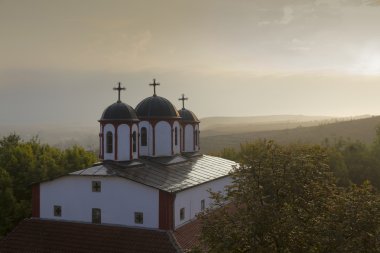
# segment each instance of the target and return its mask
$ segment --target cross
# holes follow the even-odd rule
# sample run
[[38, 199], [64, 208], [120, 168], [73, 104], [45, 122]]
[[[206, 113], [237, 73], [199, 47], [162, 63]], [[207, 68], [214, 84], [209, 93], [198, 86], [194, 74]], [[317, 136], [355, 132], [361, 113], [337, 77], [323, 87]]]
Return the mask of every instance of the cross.
[[149, 84], [149, 85], [154, 87], [154, 96], [156, 96], [156, 86], [159, 86], [160, 84], [161, 83], [156, 83], [156, 79], [153, 79], [153, 83]]
[[126, 88], [125, 87], [121, 87], [121, 83], [119, 81], [118, 86], [119, 87], [114, 87], [113, 90], [117, 90], [118, 92], [118, 101], [116, 102], [120, 103], [121, 102], [120, 98], [120, 94], [121, 90], [126, 90]]
[[177, 99], [179, 100], [183, 100], [182, 101], [183, 108], [181, 109], [185, 109], [185, 105], [183, 104], [185, 104], [185, 100], [189, 100], [188, 99], [187, 97], [186, 99], [184, 94], [182, 94], [182, 98]]

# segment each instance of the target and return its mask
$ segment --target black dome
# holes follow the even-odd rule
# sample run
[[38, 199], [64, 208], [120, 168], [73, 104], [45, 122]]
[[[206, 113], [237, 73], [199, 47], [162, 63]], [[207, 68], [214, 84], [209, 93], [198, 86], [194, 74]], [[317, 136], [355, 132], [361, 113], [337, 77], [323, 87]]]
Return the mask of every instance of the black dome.
[[139, 118], [179, 118], [179, 115], [176, 109], [172, 103], [168, 100], [162, 97], [158, 96], [152, 96], [145, 99], [139, 103], [136, 107], [136, 112]]
[[116, 102], [105, 109], [100, 120], [123, 120], [138, 121], [138, 119], [135, 110], [130, 106], [124, 103], [120, 102]]
[[194, 113], [192, 111], [182, 108], [184, 109], [182, 109], [178, 111], [180, 116], [181, 116], [182, 120], [183, 121], [194, 122], [198, 122], [198, 123], [200, 122]]

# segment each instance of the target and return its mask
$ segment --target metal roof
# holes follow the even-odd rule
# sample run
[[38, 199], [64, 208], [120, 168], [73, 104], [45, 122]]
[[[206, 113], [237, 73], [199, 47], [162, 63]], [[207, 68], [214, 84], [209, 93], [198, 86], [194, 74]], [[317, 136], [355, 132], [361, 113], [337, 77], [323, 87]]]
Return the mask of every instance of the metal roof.
[[170, 101], [165, 98], [158, 96], [152, 96], [147, 98], [146, 98], [139, 103], [136, 107], [136, 112], [138, 117], [141, 118], [180, 118], [180, 117], [175, 107]]
[[82, 170], [71, 173], [69, 175], [86, 176], [118, 176], [161, 190], [168, 192], [177, 192], [223, 177], [228, 176], [230, 172], [237, 163], [232, 161], [217, 157], [204, 155], [186, 157], [182, 156], [151, 158], [143, 158], [130, 162], [116, 162], [106, 161], [101, 164]]
[[103, 113], [101, 117], [100, 121], [111, 120], [124, 120], [137, 121], [139, 120], [134, 109], [130, 106], [126, 104], [119, 101], [115, 103], [114, 103], [106, 108]]

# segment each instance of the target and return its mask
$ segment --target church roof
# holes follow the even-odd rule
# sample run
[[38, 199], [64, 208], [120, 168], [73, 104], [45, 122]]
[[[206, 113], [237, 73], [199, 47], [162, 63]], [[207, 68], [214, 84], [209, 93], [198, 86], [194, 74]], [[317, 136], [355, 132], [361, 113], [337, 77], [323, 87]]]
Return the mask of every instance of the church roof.
[[201, 122], [199, 120], [193, 112], [187, 109], [183, 108], [182, 109], [178, 111], [180, 116], [182, 117], [181, 121], [186, 122], [199, 122], [197, 123]]
[[228, 176], [230, 172], [237, 163], [222, 158], [205, 155], [190, 155], [188, 157], [179, 155], [173, 157], [143, 158], [129, 162], [115, 162], [107, 161], [89, 168], [71, 173], [69, 175], [82, 176], [118, 176], [161, 190], [168, 192], [177, 192], [211, 181]]
[[136, 107], [136, 112], [138, 117], [141, 118], [178, 118], [180, 117], [175, 107], [170, 101], [165, 98], [159, 96], [153, 95], [153, 96], [146, 98], [139, 103]]
[[120, 101], [118, 101], [107, 107], [104, 111], [101, 117], [100, 121], [109, 120], [124, 120], [137, 121], [139, 120], [134, 109], [130, 106]]
[[0, 241], [0, 253], [19, 253], [34, 252], [38, 253], [59, 252], [87, 253], [91, 252], [118, 253], [116, 252], [135, 253], [173, 253], [181, 251], [170, 231], [121, 226], [116, 226], [75, 222], [59, 221], [39, 219], [26, 219], [19, 224], [13, 231]]

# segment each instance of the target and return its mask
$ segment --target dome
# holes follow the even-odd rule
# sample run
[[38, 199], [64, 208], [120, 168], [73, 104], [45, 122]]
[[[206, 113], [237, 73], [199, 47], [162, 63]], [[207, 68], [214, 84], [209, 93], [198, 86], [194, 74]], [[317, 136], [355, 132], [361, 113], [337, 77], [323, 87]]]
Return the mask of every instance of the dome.
[[100, 120], [100, 121], [109, 120], [123, 120], [136, 121], [140, 120], [137, 117], [135, 110], [130, 106], [124, 103], [120, 102], [116, 102], [105, 109]]
[[187, 122], [198, 122], [198, 123], [200, 122], [194, 113], [192, 111], [182, 108], [184, 109], [179, 110], [178, 112], [182, 119], [180, 120]]
[[162, 97], [158, 96], [152, 96], [145, 99], [139, 103], [136, 107], [136, 112], [139, 118], [178, 118], [180, 117], [174, 105], [168, 100]]

